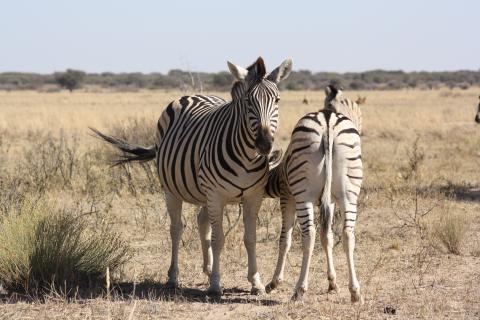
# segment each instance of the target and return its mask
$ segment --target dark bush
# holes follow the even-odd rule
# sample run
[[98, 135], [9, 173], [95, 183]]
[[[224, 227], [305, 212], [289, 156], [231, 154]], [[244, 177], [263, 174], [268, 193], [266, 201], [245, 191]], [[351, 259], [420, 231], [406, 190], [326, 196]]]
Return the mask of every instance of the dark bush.
[[60, 87], [67, 89], [71, 92], [76, 89], [80, 88], [81, 85], [85, 77], [85, 72], [71, 69], [67, 69], [67, 71], [65, 72], [59, 72], [54, 74], [54, 76], [55, 80]]

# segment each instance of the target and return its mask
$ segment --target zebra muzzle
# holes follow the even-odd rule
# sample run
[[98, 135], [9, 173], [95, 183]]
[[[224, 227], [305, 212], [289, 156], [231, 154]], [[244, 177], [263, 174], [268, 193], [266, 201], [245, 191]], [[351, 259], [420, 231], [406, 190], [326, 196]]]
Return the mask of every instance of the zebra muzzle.
[[255, 142], [255, 146], [258, 152], [264, 156], [268, 155], [271, 151], [273, 147], [274, 138], [269, 128], [265, 127], [261, 127], [257, 132], [257, 136]]

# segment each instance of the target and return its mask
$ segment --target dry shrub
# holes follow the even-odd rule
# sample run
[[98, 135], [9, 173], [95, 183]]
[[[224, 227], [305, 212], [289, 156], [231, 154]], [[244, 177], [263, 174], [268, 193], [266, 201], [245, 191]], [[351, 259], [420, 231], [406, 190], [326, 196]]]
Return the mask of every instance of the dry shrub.
[[449, 212], [445, 212], [436, 222], [433, 223], [432, 230], [432, 237], [436, 244], [439, 242], [448, 252], [453, 254], [460, 255], [463, 243], [468, 226], [470, 222], [468, 217], [459, 213], [453, 214]]
[[46, 134], [39, 132], [32, 132], [30, 137], [31, 143], [25, 149], [21, 157], [21, 161], [15, 171], [21, 175], [25, 181], [37, 192], [42, 193], [55, 187], [60, 188], [72, 188], [72, 179], [79, 163], [78, 155], [78, 137], [68, 137], [63, 131], [56, 137], [50, 132]]
[[[157, 177], [155, 161], [150, 161], [141, 163], [119, 165], [111, 169], [109, 174], [116, 177], [112, 181], [116, 186], [115, 191], [120, 195], [120, 190], [126, 187], [130, 194], [135, 196], [139, 193], [143, 193], [147, 192], [153, 194], [161, 192], [161, 187]], [[155, 143], [155, 120], [144, 118], [131, 117], [120, 123], [110, 126], [105, 133], [137, 145], [150, 146]], [[111, 147], [104, 143], [100, 143], [98, 147], [92, 151], [98, 155], [106, 154], [107, 162], [113, 163], [119, 156], [118, 150]], [[104, 168], [107, 164], [104, 160], [100, 165]]]
[[153, 145], [155, 141], [155, 119], [148, 119], [144, 117], [130, 117], [118, 124], [111, 125], [108, 130], [107, 134], [123, 139], [132, 143], [147, 146]]
[[0, 280], [7, 289], [36, 294], [45, 292], [53, 287], [72, 288], [77, 286], [84, 287], [103, 283], [104, 275], [107, 267], [114, 271], [130, 259], [130, 249], [118, 235], [112, 232], [92, 228], [88, 220], [88, 216], [74, 210], [60, 210], [44, 201], [24, 205], [20, 214], [10, 214], [4, 218], [0, 226]]

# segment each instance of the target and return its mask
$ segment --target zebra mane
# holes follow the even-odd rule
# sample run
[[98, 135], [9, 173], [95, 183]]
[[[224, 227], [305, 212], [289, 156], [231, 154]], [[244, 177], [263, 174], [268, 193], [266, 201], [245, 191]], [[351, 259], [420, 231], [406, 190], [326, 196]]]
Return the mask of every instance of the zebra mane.
[[266, 74], [266, 67], [264, 61], [262, 57], [258, 57], [256, 61], [251, 65], [247, 67], [248, 73], [247, 80], [252, 81], [256, 81], [264, 78]]
[[243, 81], [236, 81], [233, 85], [231, 89], [231, 93], [232, 101], [236, 101], [241, 100], [247, 90], [247, 84]]

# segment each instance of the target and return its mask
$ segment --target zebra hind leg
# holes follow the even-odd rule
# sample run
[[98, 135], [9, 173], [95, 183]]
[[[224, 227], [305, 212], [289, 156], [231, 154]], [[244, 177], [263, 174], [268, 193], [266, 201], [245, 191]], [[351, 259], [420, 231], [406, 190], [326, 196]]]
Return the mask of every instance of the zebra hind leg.
[[308, 287], [308, 283], [309, 267], [314, 247], [315, 240], [314, 211], [312, 202], [296, 201], [296, 207], [297, 217], [300, 227], [302, 235], [302, 247], [303, 255], [301, 273], [298, 281], [295, 290], [292, 300], [304, 300]]
[[291, 240], [293, 227], [295, 219], [295, 202], [293, 198], [287, 199], [283, 198], [281, 199], [282, 221], [282, 228], [279, 243], [279, 252], [278, 256], [277, 265], [274, 274], [270, 283], [266, 287], [266, 292], [268, 293], [277, 288], [279, 284], [283, 281], [284, 275], [284, 271], [286, 259], [288, 252], [291, 246]]
[[178, 278], [179, 270], [178, 266], [178, 262], [179, 246], [184, 227], [182, 220], [182, 201], [171, 194], [166, 192], [165, 196], [166, 200], [167, 210], [169, 214], [171, 222], [170, 228], [170, 232], [172, 244], [171, 261], [170, 267], [168, 271], [168, 277], [167, 286], [174, 288], [179, 286]]
[[212, 262], [213, 260], [211, 244], [211, 234], [212, 230], [209, 222], [207, 209], [204, 205], [200, 210], [197, 216], [197, 221], [200, 237], [202, 249], [203, 259], [203, 271], [209, 278], [212, 271]]
[[224, 200], [212, 194], [207, 201], [207, 209], [209, 221], [212, 231], [211, 241], [213, 262], [212, 265], [212, 271], [210, 277], [210, 284], [207, 290], [207, 294], [211, 296], [221, 296], [223, 292], [221, 284], [220, 267], [220, 260], [221, 252], [223, 249], [225, 239], [223, 229], [223, 211], [225, 204]]
[[331, 203], [329, 207], [330, 214], [329, 216], [329, 220], [327, 223], [327, 230], [321, 232], [321, 243], [324, 251], [326, 255], [327, 267], [327, 275], [329, 283], [328, 292], [337, 290], [336, 278], [336, 274], [333, 261], [333, 240], [332, 223], [334, 212], [334, 203]]
[[353, 304], [357, 302], [364, 303], [360, 292], [360, 286], [357, 278], [355, 269], [354, 264], [354, 258], [355, 238], [354, 231], [355, 223], [357, 215], [357, 207], [356, 203], [357, 199], [343, 199], [342, 211], [344, 218], [344, 226], [342, 236], [343, 247], [346, 255], [348, 267], [349, 275], [349, 288], [351, 295], [351, 300]]

